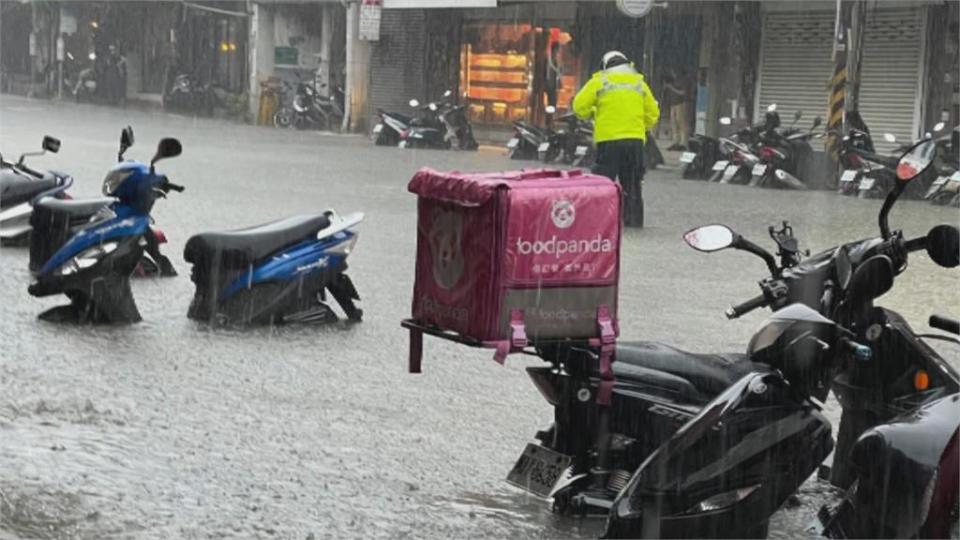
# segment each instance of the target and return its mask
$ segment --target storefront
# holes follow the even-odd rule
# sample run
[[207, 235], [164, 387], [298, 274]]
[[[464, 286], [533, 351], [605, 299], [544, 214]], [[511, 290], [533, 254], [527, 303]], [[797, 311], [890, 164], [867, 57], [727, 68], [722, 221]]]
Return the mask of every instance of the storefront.
[[526, 6], [495, 10], [471, 10], [464, 16], [460, 60], [460, 90], [469, 105], [469, 114], [472, 121], [479, 124], [506, 125], [515, 120], [542, 122], [545, 106], [554, 104], [561, 114], [568, 110], [581, 81], [581, 59], [574, 46], [574, 24], [575, 6], [571, 4], [564, 9], [541, 10]]

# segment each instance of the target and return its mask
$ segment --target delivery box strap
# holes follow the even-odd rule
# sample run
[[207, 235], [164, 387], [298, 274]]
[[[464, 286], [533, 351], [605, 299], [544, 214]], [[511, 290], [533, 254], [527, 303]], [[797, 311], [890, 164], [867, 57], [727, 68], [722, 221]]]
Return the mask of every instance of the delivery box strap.
[[504, 364], [506, 356], [511, 353], [520, 351], [526, 347], [528, 343], [524, 322], [524, 317], [523, 310], [519, 309], [512, 309], [510, 317], [510, 339], [496, 342], [494, 360], [501, 364]]
[[599, 363], [600, 381], [597, 396], [597, 405], [608, 406], [611, 400], [614, 383], [614, 376], [612, 368], [612, 364], [615, 359], [616, 337], [616, 331], [609, 307], [605, 305], [600, 305], [597, 312], [597, 322], [600, 335], [599, 343], [600, 347]]

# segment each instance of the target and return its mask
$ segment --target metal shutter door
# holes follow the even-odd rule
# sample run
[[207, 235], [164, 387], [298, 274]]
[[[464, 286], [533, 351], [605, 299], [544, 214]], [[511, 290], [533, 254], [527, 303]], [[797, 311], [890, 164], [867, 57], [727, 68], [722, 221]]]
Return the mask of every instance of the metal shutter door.
[[761, 44], [761, 55], [758, 100], [759, 105], [755, 114], [757, 122], [761, 120], [768, 104], [776, 103], [784, 126], [793, 122], [793, 114], [799, 109], [805, 114], [796, 126], [805, 128], [810, 126], [814, 117], [821, 116], [825, 122], [828, 103], [828, 85], [832, 75], [831, 56], [835, 13], [828, 11], [804, 11], [800, 12], [766, 12], [764, 16]]
[[[861, 113], [871, 132], [878, 151], [886, 153], [903, 143], [911, 141], [917, 136], [915, 125], [917, 102], [923, 57], [922, 9], [867, 10], [865, 35], [861, 74], [860, 107]], [[882, 134], [887, 132], [895, 134], [899, 143], [891, 144], [883, 140]]]

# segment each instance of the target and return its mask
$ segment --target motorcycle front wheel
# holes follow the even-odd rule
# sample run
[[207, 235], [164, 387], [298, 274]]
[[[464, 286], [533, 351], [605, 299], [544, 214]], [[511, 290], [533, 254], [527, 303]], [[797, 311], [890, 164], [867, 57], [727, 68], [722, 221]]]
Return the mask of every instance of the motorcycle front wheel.
[[285, 107], [278, 110], [275, 114], [273, 118], [273, 122], [275, 127], [280, 128], [289, 128], [292, 123], [292, 118], [291, 111]]

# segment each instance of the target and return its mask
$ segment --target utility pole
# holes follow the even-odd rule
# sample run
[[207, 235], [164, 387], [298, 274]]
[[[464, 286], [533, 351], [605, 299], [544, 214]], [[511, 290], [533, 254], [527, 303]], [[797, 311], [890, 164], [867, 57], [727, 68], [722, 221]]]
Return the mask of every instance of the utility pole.
[[834, 174], [838, 171], [839, 158], [838, 149], [840, 137], [836, 134], [843, 131], [843, 126], [845, 107], [845, 95], [848, 75], [847, 66], [847, 55], [848, 36], [851, 3], [843, 4], [842, 0], [837, 0], [837, 5], [833, 53], [834, 71], [829, 86], [828, 113], [826, 150], [831, 161]]
[[847, 110], [859, 110], [859, 99], [861, 80], [862, 52], [864, 40], [864, 33], [863, 29], [866, 16], [866, 2], [862, 0], [855, 0], [851, 12], [849, 36], [848, 67], [849, 77], [848, 75], [849, 86], [847, 94]]

